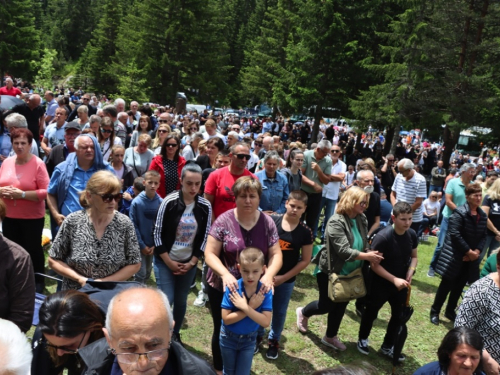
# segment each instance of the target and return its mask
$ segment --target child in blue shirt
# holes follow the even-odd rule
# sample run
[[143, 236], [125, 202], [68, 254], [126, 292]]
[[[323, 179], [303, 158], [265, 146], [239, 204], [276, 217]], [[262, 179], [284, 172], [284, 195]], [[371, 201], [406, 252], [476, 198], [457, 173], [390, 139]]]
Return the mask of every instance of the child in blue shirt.
[[130, 207], [133, 199], [137, 196], [143, 191], [145, 190], [144, 183], [144, 177], [136, 177], [132, 186], [131, 186], [124, 192], [123, 197], [119, 210], [122, 214], [129, 216]]
[[260, 279], [266, 268], [264, 255], [260, 249], [251, 247], [245, 249], [240, 253], [238, 266], [242, 278], [238, 280], [238, 290], [226, 289], [221, 306], [222, 310], [222, 324], [220, 334], [220, 346], [223, 362], [223, 375], [245, 375], [250, 373], [259, 326], [266, 327], [270, 325], [272, 310], [272, 290], [264, 294], [261, 287]]
[[135, 281], [145, 284], [149, 279], [151, 274], [154, 248], [154, 242], [152, 229], [156, 220], [157, 213], [162, 201], [161, 197], [156, 192], [160, 185], [160, 174], [156, 171], [152, 170], [145, 173], [144, 178], [144, 184], [145, 190], [132, 200], [129, 216], [134, 225], [141, 253], [141, 267], [134, 277]]

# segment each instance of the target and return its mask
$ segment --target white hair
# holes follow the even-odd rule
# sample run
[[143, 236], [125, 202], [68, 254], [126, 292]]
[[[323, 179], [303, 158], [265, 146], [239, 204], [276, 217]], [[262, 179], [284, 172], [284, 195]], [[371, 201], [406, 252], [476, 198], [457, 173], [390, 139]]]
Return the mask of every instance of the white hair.
[[120, 98], [117, 98], [114, 102], [114, 104], [115, 106], [120, 104], [125, 105], [125, 100]]
[[228, 137], [230, 135], [234, 137], [236, 137], [236, 139], [239, 139], [239, 134], [235, 131], [231, 131], [228, 133]]
[[79, 140], [80, 139], [83, 137], [87, 137], [91, 139], [89, 135], [87, 134], [81, 134], [77, 137], [76, 138], [74, 142], [74, 148], [78, 150], [78, 146]]
[[461, 166], [460, 170], [460, 174], [461, 174], [469, 170], [470, 169], [475, 169], [476, 167], [477, 166], [473, 163], [465, 163]]
[[110, 302], [108, 306], [105, 323], [105, 327], [107, 330], [110, 337], [112, 336], [111, 322], [111, 318], [113, 313], [114, 305], [119, 296], [122, 294], [132, 290], [139, 289], [147, 289], [152, 291], [156, 293], [161, 299], [166, 310], [168, 318], [169, 325], [169, 329], [172, 330], [174, 326], [173, 315], [170, 303], [167, 296], [160, 290], [155, 288], [151, 288], [146, 286], [140, 286], [131, 288], [124, 290], [113, 297]]
[[17, 325], [10, 321], [2, 319], [0, 319], [0, 372], [12, 375], [29, 375], [30, 373], [32, 357], [32, 353], [30, 345], [25, 334], [23, 334]]
[[401, 167], [405, 170], [410, 170], [414, 169], [414, 163], [409, 159], [405, 158], [401, 160], [400, 160], [397, 165], [398, 165], [398, 168], [402, 168]]
[[359, 172], [358, 170], [356, 177], [358, 181], [360, 181], [366, 173], [370, 173], [372, 177], [373, 176], [374, 178], [374, 173], [370, 170], [360, 170]]
[[12, 113], [6, 117], [5, 120], [7, 127], [23, 128], [27, 128], [28, 126], [26, 118], [22, 115], [17, 113]]
[[316, 148], [318, 148], [322, 150], [328, 149], [329, 152], [332, 146], [331, 142], [327, 140], [322, 140], [317, 144]]

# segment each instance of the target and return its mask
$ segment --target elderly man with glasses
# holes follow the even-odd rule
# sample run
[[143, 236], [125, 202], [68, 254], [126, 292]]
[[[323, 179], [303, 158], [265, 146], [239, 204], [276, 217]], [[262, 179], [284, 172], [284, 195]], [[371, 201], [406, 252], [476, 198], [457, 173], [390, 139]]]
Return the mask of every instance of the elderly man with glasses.
[[172, 374], [207, 375], [215, 375], [214, 371], [207, 362], [187, 350], [178, 342], [172, 340], [172, 332], [174, 325], [170, 304], [167, 297], [159, 290], [144, 287], [127, 289], [115, 296], [109, 304], [104, 331], [105, 337], [80, 350], [79, 353], [85, 364], [85, 369], [83, 373], [99, 375], [110, 374], [116, 375], [140, 373], [145, 375]]
[[88, 115], [89, 117], [95, 114], [97, 114], [97, 108], [94, 106], [90, 105], [90, 94], [84, 94], [81, 99], [82, 103], [82, 104], [76, 106], [73, 110], [69, 115], [68, 118], [68, 122], [72, 121], [78, 117], [78, 110], [80, 106], [86, 106], [88, 109]]

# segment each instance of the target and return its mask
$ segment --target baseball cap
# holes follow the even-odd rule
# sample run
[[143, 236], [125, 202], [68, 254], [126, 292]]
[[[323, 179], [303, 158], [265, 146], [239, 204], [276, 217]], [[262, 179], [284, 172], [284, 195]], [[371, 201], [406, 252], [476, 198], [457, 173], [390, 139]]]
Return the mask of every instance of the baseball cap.
[[75, 129], [81, 131], [81, 128], [77, 121], [72, 121], [68, 123], [67, 123], [65, 127], [65, 132], [70, 129]]

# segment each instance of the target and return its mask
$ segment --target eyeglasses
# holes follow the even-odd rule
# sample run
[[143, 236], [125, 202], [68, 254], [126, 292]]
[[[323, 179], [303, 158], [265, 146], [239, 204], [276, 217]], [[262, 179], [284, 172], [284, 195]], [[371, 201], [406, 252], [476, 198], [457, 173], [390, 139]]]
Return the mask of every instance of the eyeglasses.
[[90, 101], [89, 100], [91, 99], [89, 98], [82, 98], [82, 100]]
[[388, 162], [392, 162], [395, 160], [393, 159], [387, 159]]
[[123, 195], [122, 193], [119, 193], [115, 194], [107, 194], [99, 195], [104, 203], [109, 203], [113, 201], [118, 202], [122, 199]]
[[240, 131], [240, 128], [232, 128], [233, 131]]
[[116, 357], [118, 362], [124, 364], [136, 364], [141, 356], [145, 356], [150, 361], [158, 361], [164, 358], [168, 352], [170, 348], [170, 342], [168, 348], [159, 349], [147, 352], [141, 353], [117, 353], [115, 349], [111, 349], [111, 351]]
[[114, 130], [110, 130], [101, 128], [102, 129], [100, 129], [102, 133], [112, 133], [113, 131]]
[[262, 143], [256, 142], [254, 142], [255, 147], [262, 147]]
[[334, 149], [330, 151], [332, 152], [330, 153], [338, 153], [341, 151], [339, 150]]
[[75, 138], [79, 136], [80, 134], [80, 132], [76, 132], [78, 133], [66, 133], [65, 135], [70, 138]]
[[157, 131], [160, 133], [168, 133], [168, 130], [160, 129]]
[[358, 204], [362, 207], [366, 207], [367, 206], [367, 202], [365, 201], [363, 201]]
[[[63, 346], [58, 346], [51, 344], [47, 341], [44, 342], [46, 349], [51, 348], [55, 350], [59, 350], [63, 351], [68, 354], [73, 354], [73, 355], [78, 353], [79, 349], [80, 348], [87, 333], [87, 331], [86, 330], [83, 334], [83, 336], [77, 348], [78, 349], [70, 349]], [[42, 337], [39, 341], [39, 343], [42, 343], [43, 341]]]
[[248, 154], [237, 154], [236, 157], [241, 160], [246, 159], [244, 160], [249, 160], [251, 156]]
[[168, 123], [168, 120], [161, 119], [157, 122], [162, 123]]
[[190, 128], [191, 131], [196, 131], [199, 129], [195, 128]]
[[430, 198], [435, 199], [439, 198], [438, 197], [437, 195], [431, 195]]
[[167, 142], [166, 147], [172, 148], [177, 147], [177, 144], [174, 144], [168, 143]]

